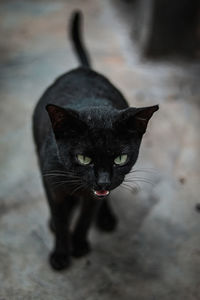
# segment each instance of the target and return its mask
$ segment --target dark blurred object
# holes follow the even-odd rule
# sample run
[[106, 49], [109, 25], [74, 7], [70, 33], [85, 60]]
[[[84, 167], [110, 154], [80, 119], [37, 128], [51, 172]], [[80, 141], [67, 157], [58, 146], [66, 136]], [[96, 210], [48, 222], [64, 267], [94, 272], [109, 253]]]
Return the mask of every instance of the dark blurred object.
[[155, 0], [151, 2], [154, 6], [152, 20], [152, 28], [149, 37], [149, 41], [146, 50], [146, 54], [153, 56], [166, 54], [177, 53], [189, 55], [195, 55], [195, 51], [198, 50], [198, 28], [199, 6], [200, 0], [177, 0], [173, 1], [163, 0]]
[[144, 54], [151, 57], [175, 55], [181, 55], [200, 58], [200, 0], [177, 0], [173, 1], [163, 0], [120, 0], [127, 7], [126, 11], [129, 13], [129, 19], [132, 12], [132, 22], [133, 34], [138, 42], [141, 49]]
[[200, 203], [197, 203], [196, 205], [196, 209], [199, 213], [200, 211]]

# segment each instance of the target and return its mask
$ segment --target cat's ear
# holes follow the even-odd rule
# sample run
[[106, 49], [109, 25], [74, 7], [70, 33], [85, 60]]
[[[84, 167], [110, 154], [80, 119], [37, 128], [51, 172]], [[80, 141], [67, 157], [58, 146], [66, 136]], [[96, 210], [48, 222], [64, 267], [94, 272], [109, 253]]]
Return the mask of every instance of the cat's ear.
[[122, 112], [118, 118], [118, 120], [116, 122], [118, 123], [118, 127], [120, 125], [125, 129], [131, 132], [132, 131], [137, 131], [140, 133], [144, 134], [146, 130], [148, 123], [148, 122], [156, 110], [157, 111], [159, 108], [158, 104], [154, 106], [138, 108], [129, 108]]
[[136, 109], [136, 112], [134, 116], [134, 125], [137, 130], [142, 133], [145, 133], [148, 123], [150, 119], [154, 113], [155, 112], [160, 108], [158, 107], [160, 106], [156, 105], [154, 106], [139, 108]]
[[52, 125], [52, 127], [56, 137], [60, 137], [64, 134], [77, 134], [77, 132], [81, 132], [86, 128], [86, 124], [81, 120], [80, 121], [79, 115], [76, 111], [69, 109], [65, 109], [56, 105], [52, 104], [47, 104], [46, 109], [49, 115]]

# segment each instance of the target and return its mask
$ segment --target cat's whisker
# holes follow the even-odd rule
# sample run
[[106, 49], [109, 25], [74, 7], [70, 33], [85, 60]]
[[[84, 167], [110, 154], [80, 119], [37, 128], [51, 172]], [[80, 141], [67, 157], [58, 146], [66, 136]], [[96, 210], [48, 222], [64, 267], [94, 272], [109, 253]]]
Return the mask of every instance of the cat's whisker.
[[64, 177], [68, 177], [66, 175], [62, 174], [43, 174], [44, 177], [59, 177], [57, 176]]
[[78, 184], [82, 182], [79, 178], [78, 180], [76, 179], [77, 180], [71, 179], [72, 180], [68, 179], [66, 180], [64, 180], [54, 181], [53, 184], [57, 184], [61, 183], [66, 184]]
[[68, 185], [65, 183], [56, 183], [58, 184], [54, 184], [55, 189], [56, 188], [64, 186], [65, 187], [69, 188], [73, 188], [74, 185], [76, 188], [77, 184], [78, 183], [72, 183]]
[[139, 192], [141, 188], [140, 188], [139, 184], [135, 183], [134, 182], [135, 186], [135, 187], [127, 185], [128, 184], [122, 183], [120, 186], [125, 189], [131, 192], [131, 193], [138, 192]]
[[79, 181], [71, 181], [65, 180], [67, 181], [59, 181], [51, 183], [54, 185], [59, 184], [77, 184], [81, 182]]
[[131, 175], [127, 174], [126, 177], [128, 179], [133, 179], [131, 178], [135, 179], [133, 178], [140, 179], [145, 179], [149, 180], [149, 177], [139, 176], [135, 175], [137, 176], [134, 175]]
[[140, 171], [134, 171], [129, 173], [125, 176], [125, 178], [126, 180], [139, 179], [145, 180], [152, 184], [156, 184], [155, 183], [158, 179], [158, 173], [156, 174], [150, 174], [151, 175], [151, 179], [148, 173], [147, 175], [146, 173], [146, 176], [139, 176], [142, 175]]
[[[64, 182], [62, 181], [67, 182], [77, 182], [81, 181], [80, 178], [81, 177], [73, 177], [65, 176], [55, 175], [57, 176], [52, 175], [51, 176], [47, 176], [47, 179], [48, 177], [50, 181], [55, 182]], [[60, 177], [60, 181], [59, 179]]]
[[52, 169], [50, 170], [44, 170], [44, 172], [53, 172], [66, 173], [74, 173], [72, 171], [66, 170]]
[[146, 173], [144, 172], [148, 173], [152, 173], [157, 174], [159, 173], [158, 170], [157, 170], [153, 168], [142, 168], [140, 169], [133, 169], [127, 174], [138, 173], [136, 172], [141, 173]]
[[80, 189], [84, 187], [86, 185], [83, 183], [81, 184], [77, 187], [71, 192], [71, 195], [78, 191]]
[[145, 183], [150, 184], [152, 187], [156, 184], [153, 182], [148, 178], [143, 177], [139, 176], [129, 176], [130, 174], [129, 172], [125, 178], [124, 183], [128, 184], [130, 183], [137, 184], [140, 188], [139, 183]]
[[120, 185], [120, 187], [123, 187], [130, 191], [132, 191], [132, 187], [129, 186], [123, 183], [123, 184]]
[[154, 171], [152, 172], [157, 171], [157, 169], [152, 167], [141, 167], [137, 169], [133, 169], [135, 168], [133, 166], [132, 170], [137, 171], [147, 171], [145, 170], [150, 171]]
[[80, 178], [78, 175], [70, 174], [58, 173], [60, 172], [55, 173], [51, 172], [53, 173], [43, 173], [43, 175], [44, 177], [49, 176], [54, 176], [67, 177]]
[[65, 174], [70, 174], [77, 175], [73, 173], [75, 172], [71, 171], [67, 170], [69, 171], [66, 170], [58, 170], [54, 169], [56, 170], [44, 170], [43, 173], [48, 173], [46, 174], [50, 173], [54, 173]]
[[155, 184], [151, 181], [145, 178], [133, 177], [135, 178], [128, 178], [124, 180], [127, 182], [131, 182], [129, 183], [137, 181], [139, 182], [143, 182], [153, 185]]
[[[146, 183], [146, 184], [150, 184], [153, 187], [154, 186], [154, 183], [150, 182], [150, 181], [146, 181], [147, 180], [137, 179], [137, 180], [132, 180], [132, 181], [129, 181], [130, 183], [135, 183], [136, 181], [137, 183]], [[128, 181], [127, 182], [128, 182]]]
[[[129, 184], [129, 182], [125, 179], [122, 184], [123, 184], [132, 188], [133, 186]], [[140, 188], [139, 183], [138, 185], [137, 181], [133, 181], [130, 183], [132, 183], [139, 188]], [[134, 186], [134, 188], [135, 188], [135, 187]]]

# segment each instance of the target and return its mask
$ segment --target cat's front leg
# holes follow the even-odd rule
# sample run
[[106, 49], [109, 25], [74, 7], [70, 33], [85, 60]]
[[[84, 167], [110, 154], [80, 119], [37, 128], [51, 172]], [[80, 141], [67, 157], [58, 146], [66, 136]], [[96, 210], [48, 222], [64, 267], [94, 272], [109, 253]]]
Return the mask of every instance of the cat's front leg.
[[98, 207], [97, 199], [92, 198], [88, 197], [89, 198], [83, 199], [79, 218], [74, 230], [72, 237], [72, 244], [73, 250], [72, 255], [75, 257], [81, 257], [89, 253], [91, 249], [90, 246], [87, 236], [90, 227], [92, 222], [95, 215], [96, 210]]
[[64, 203], [58, 203], [60, 204], [55, 204], [51, 205], [51, 220], [53, 224], [54, 230], [55, 239], [54, 244], [54, 248], [49, 257], [50, 263], [53, 269], [57, 270], [61, 270], [67, 268], [70, 264], [70, 239], [68, 225], [69, 227], [68, 221], [68, 217], [66, 214], [66, 208]]
[[67, 196], [65, 192], [61, 190], [52, 190], [46, 182], [45, 186], [51, 213], [51, 223], [53, 226], [53, 231], [55, 238], [53, 251], [51, 253], [49, 259], [51, 265], [54, 270], [62, 270], [67, 268], [70, 264], [70, 255], [71, 249], [70, 238], [69, 227], [70, 219], [73, 208], [76, 203], [76, 198], [69, 196]]
[[96, 224], [98, 228], [99, 229], [106, 232], [111, 232], [115, 230], [117, 226], [117, 219], [114, 213], [113, 212], [111, 207], [109, 203], [109, 199], [108, 198], [104, 198], [106, 199], [103, 199], [97, 214], [96, 219]]

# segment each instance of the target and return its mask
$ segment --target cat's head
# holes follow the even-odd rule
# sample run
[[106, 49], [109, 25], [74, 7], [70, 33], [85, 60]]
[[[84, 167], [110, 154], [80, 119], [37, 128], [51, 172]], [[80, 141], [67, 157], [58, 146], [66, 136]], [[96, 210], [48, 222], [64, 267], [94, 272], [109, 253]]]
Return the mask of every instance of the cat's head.
[[122, 110], [117, 110], [104, 106], [83, 110], [79, 112], [71, 109], [65, 109], [49, 103], [46, 108], [50, 118], [58, 149], [60, 159], [65, 169], [71, 173], [71, 178], [80, 178], [77, 181], [77, 188], [79, 183], [84, 188], [91, 191], [98, 196], [106, 196], [112, 190], [122, 183], [126, 174], [131, 170], [137, 159], [139, 153], [139, 149], [142, 137], [146, 130], [148, 122], [152, 116], [154, 112], [158, 110], [158, 105], [140, 108], [129, 108]]

